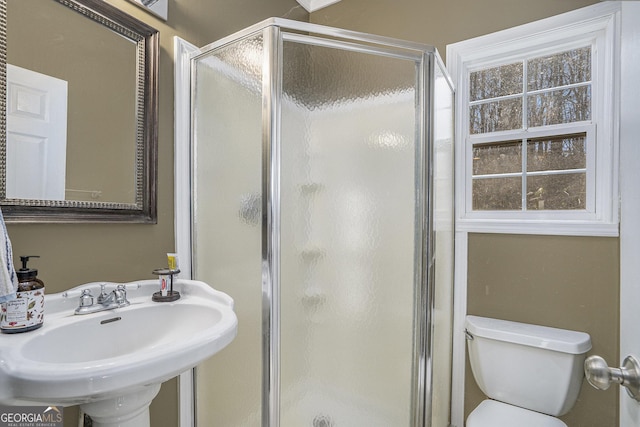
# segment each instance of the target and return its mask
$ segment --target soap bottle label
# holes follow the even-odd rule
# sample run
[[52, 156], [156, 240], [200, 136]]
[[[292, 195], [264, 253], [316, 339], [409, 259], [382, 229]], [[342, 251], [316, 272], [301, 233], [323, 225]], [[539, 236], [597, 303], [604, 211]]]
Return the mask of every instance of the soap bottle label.
[[23, 298], [18, 298], [14, 300], [6, 303], [6, 322], [10, 325], [24, 325], [27, 319], [27, 309], [28, 305], [27, 299]]
[[34, 290], [17, 292], [17, 298], [1, 304], [0, 313], [0, 328], [4, 332], [19, 332], [34, 329], [42, 325], [44, 318], [44, 288]]

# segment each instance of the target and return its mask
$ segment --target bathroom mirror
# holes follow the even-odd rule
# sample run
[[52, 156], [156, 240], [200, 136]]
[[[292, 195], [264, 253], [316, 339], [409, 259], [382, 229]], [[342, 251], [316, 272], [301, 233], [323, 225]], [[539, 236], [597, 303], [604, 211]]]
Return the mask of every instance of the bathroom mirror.
[[156, 222], [157, 104], [157, 79], [159, 44], [158, 31], [101, 0], [0, 0], [0, 31], [4, 37], [0, 37], [0, 122], [0, 206], [7, 222]]

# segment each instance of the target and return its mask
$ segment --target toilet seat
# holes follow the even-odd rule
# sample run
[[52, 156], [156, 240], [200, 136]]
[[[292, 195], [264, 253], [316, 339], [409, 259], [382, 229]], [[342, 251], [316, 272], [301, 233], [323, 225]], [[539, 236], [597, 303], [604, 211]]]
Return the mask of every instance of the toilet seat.
[[557, 418], [493, 400], [488, 400], [483, 401], [467, 418], [466, 427], [567, 427], [566, 424]]

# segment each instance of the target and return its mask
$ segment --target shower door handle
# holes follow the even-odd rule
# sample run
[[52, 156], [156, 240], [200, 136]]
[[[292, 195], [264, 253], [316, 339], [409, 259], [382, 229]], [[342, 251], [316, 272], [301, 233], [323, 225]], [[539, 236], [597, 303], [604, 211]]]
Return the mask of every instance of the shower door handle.
[[584, 371], [588, 382], [594, 387], [601, 390], [607, 390], [612, 383], [616, 383], [626, 387], [629, 396], [640, 402], [640, 365], [634, 356], [627, 356], [624, 361], [622, 367], [618, 368], [610, 368], [602, 357], [595, 355], [587, 358], [584, 364]]

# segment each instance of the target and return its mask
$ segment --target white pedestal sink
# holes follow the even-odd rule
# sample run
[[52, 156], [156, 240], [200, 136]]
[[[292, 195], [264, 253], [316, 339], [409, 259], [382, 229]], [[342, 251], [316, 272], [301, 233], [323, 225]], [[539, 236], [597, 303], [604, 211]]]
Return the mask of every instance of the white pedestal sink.
[[[0, 334], [0, 403], [7, 405], [79, 405], [94, 421], [95, 427], [149, 427], [148, 406], [159, 390], [161, 383], [193, 367], [222, 349], [235, 338], [237, 330], [237, 318], [233, 310], [233, 300], [227, 295], [213, 289], [203, 282], [177, 279], [173, 288], [181, 293], [181, 298], [173, 302], [153, 302], [150, 296], [159, 289], [157, 279], [126, 283], [127, 297], [131, 304], [126, 307], [84, 315], [74, 315], [82, 289], [90, 289], [93, 295], [100, 294], [100, 283], [92, 283], [45, 297], [45, 321], [43, 327], [34, 331], [16, 334]], [[114, 288], [116, 284], [107, 284], [107, 290]]]

